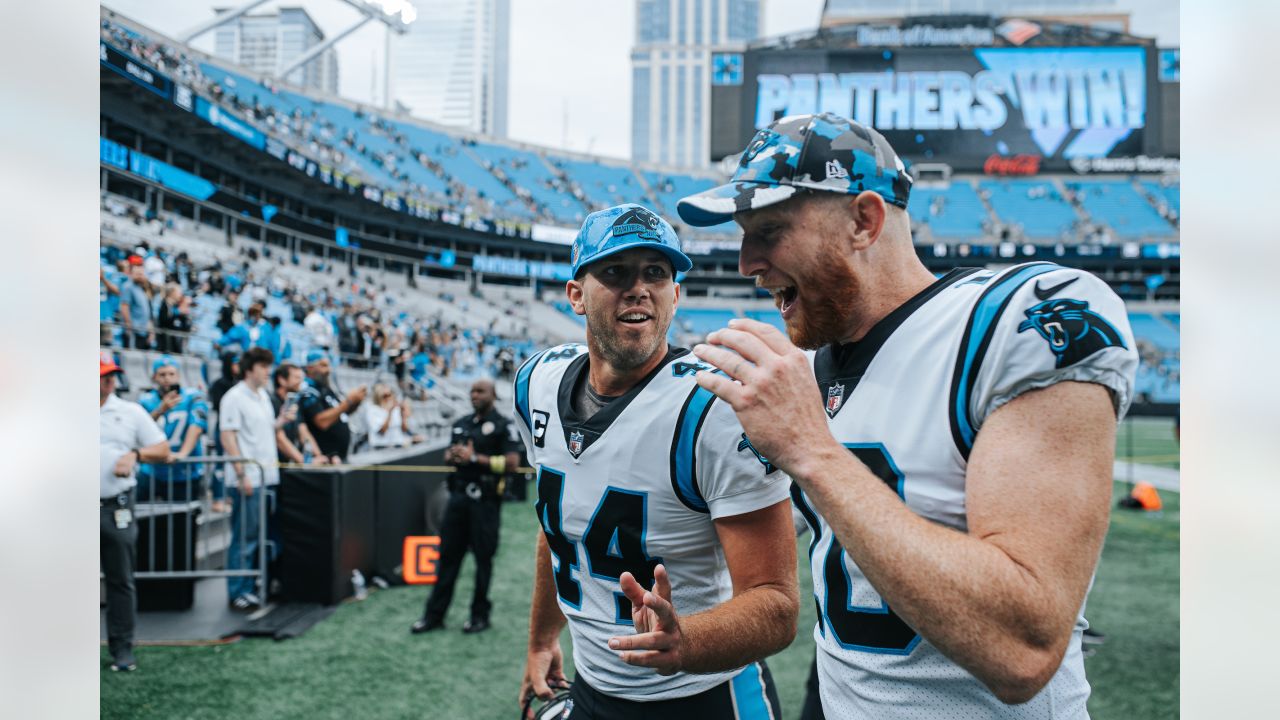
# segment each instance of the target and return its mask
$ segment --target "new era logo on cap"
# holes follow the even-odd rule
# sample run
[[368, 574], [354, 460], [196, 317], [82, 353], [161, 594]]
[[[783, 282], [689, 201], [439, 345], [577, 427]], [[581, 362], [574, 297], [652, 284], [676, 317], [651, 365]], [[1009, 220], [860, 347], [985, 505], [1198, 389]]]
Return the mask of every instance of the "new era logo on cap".
[[682, 219], [692, 226], [708, 226], [730, 221], [734, 213], [759, 209], [786, 200], [802, 188], [852, 195], [868, 191], [877, 192], [888, 204], [906, 208], [912, 180], [900, 158], [881, 134], [854, 121], [829, 113], [783, 117], [758, 132], [746, 149], [730, 183], [679, 200], [677, 209]]

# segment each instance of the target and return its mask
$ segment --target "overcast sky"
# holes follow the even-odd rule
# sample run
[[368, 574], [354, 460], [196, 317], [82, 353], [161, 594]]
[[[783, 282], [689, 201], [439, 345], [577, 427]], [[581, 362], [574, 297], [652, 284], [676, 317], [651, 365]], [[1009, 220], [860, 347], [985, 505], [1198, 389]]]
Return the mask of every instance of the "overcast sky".
[[[634, 0], [511, 0], [509, 134], [515, 140], [626, 159], [630, 153], [630, 51], [634, 38]], [[384, 29], [372, 22], [338, 43], [341, 95], [360, 102], [380, 102]], [[240, 0], [211, 3], [206, 0], [107, 0], [104, 5], [172, 37], [213, 16], [212, 7], [236, 7]], [[1156, 36], [1162, 46], [1179, 45], [1178, 3], [1167, 0], [1122, 0], [1117, 7], [1132, 13], [1131, 30], [1138, 35]], [[824, 0], [763, 0], [766, 10], [763, 32], [769, 36], [816, 29]], [[358, 12], [339, 0], [275, 0], [253, 11], [262, 12], [281, 6], [303, 6], [328, 37], [340, 32], [361, 18]], [[212, 53], [213, 32], [207, 33], [194, 43], [197, 48]]]

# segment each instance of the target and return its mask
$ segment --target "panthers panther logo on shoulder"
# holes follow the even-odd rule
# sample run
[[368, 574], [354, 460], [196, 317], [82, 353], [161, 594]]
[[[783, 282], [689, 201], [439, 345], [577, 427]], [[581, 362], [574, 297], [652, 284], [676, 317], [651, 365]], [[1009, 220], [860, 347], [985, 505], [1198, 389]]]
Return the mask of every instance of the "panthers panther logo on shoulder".
[[1090, 310], [1088, 301], [1068, 298], [1060, 298], [1041, 302], [1025, 310], [1026, 319], [1019, 324], [1017, 331], [1021, 333], [1030, 329], [1037, 331], [1049, 344], [1051, 351], [1056, 355], [1056, 368], [1067, 367], [1107, 347], [1127, 348], [1119, 332], [1102, 316]]

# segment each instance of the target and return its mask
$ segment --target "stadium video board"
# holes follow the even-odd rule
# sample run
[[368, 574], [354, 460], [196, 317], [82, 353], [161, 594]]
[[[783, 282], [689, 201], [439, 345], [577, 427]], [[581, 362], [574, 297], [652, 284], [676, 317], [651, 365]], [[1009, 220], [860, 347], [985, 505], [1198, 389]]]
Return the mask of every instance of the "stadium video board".
[[[741, 148], [757, 129], [784, 115], [831, 111], [877, 128], [911, 162], [945, 162], [959, 170], [995, 172], [1026, 175], [1041, 170], [1081, 169], [1083, 159], [1138, 157], [1144, 154], [1144, 132], [1158, 103], [1149, 100], [1152, 48], [1134, 45], [1093, 47], [986, 47], [814, 49], [757, 48], [744, 53], [743, 87], [737, 95]], [[733, 108], [719, 107], [712, 112], [735, 112]]]

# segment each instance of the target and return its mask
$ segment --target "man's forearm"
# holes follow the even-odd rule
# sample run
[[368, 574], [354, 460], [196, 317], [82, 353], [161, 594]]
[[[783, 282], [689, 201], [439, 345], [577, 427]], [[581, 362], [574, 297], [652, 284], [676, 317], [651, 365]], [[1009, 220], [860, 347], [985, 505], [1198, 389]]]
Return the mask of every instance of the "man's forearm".
[[314, 415], [311, 422], [315, 424], [320, 430], [327, 430], [339, 420], [343, 412], [345, 412], [346, 403], [344, 400], [339, 406], [335, 407], [329, 408]]
[[288, 438], [285, 432], [281, 429], [276, 429], [276, 442], [278, 450], [288, 458], [290, 462], [297, 463], [304, 463], [304, 456], [298, 449]]
[[200, 438], [203, 433], [203, 429], [198, 426], [189, 426], [185, 434], [183, 443], [177, 453], [184, 457], [188, 456], [194, 449]]
[[137, 449], [139, 462], [154, 463], [163, 462], [169, 458], [170, 450], [167, 440]]
[[1061, 634], [1054, 629], [1059, 612], [1050, 612], [1051, 594], [1034, 575], [994, 544], [931, 522], [915, 514], [879, 479], [838, 444], [805, 472], [793, 475], [870, 583], [899, 617], [954, 661], [964, 667], [999, 694], [998, 689], [1032, 672], [1024, 668], [1042, 668], [1060, 662], [1063, 649]]
[[546, 648], [555, 644], [558, 640], [560, 633], [567, 621], [558, 606], [555, 586], [551, 570], [551, 557], [545, 536], [540, 531], [536, 540], [535, 560], [535, 576], [531, 602], [529, 644], [530, 648]]
[[705, 673], [735, 669], [764, 658], [786, 648], [795, 637], [798, 602], [794, 587], [757, 586], [749, 589], [713, 609], [681, 618], [680, 625], [684, 640], [681, 668], [684, 672]]

